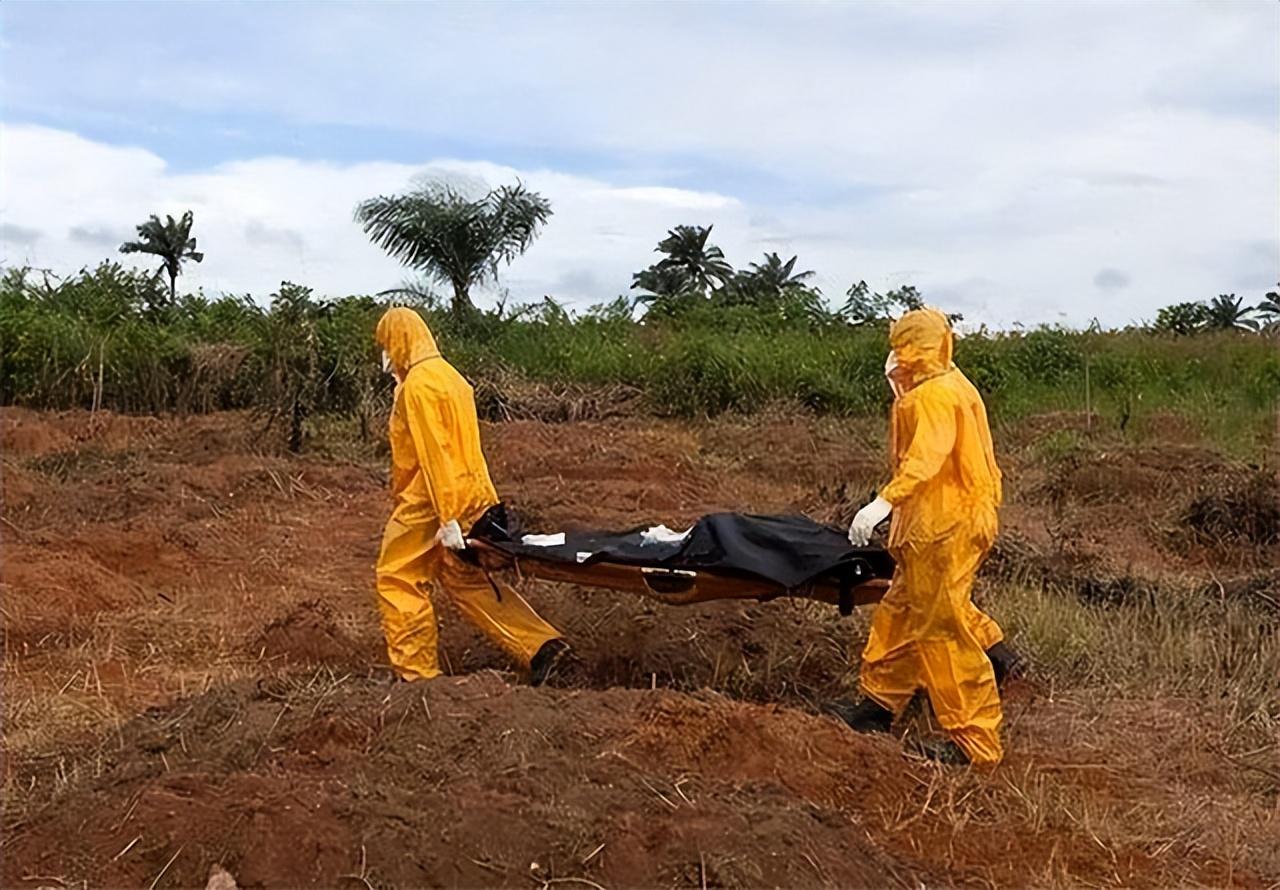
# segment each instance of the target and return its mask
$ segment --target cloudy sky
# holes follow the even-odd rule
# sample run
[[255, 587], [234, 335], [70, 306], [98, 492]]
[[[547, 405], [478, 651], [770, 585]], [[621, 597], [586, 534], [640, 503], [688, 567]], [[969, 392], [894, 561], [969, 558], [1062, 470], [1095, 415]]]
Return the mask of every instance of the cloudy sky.
[[351, 218], [358, 199], [401, 190], [421, 175], [458, 177], [492, 186], [519, 178], [551, 199], [555, 214], [541, 239], [502, 278], [516, 302], [551, 296], [582, 307], [622, 294], [668, 228], [683, 223], [715, 226], [714, 238], [738, 267], [769, 251], [796, 255], [833, 300], [859, 278], [880, 289], [912, 282], [937, 304], [989, 323], [1127, 321], [1151, 316], [1159, 305], [1231, 291], [1254, 299], [1280, 279], [1280, 3], [1255, 2], [802, 3], [601, 3], [313, 4], [4, 3], [0, 8], [0, 261], [70, 271], [109, 256], [147, 214], [193, 210], [204, 263], [191, 269], [188, 286], [265, 295], [287, 278], [332, 295], [373, 292], [402, 282], [407, 273], [369, 244]]

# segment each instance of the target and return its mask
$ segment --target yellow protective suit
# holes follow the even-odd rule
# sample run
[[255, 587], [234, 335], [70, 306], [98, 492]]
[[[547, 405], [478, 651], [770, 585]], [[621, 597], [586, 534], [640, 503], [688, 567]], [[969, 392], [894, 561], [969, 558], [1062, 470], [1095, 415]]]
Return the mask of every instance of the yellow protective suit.
[[441, 524], [455, 519], [465, 534], [498, 499], [482, 452], [472, 387], [442, 358], [424, 321], [410, 308], [392, 308], [383, 317], [376, 328], [376, 341], [387, 355], [398, 379], [390, 425], [392, 513], [386, 527], [376, 568], [376, 588], [391, 665], [407, 680], [438, 677], [437, 627], [432, 605], [424, 587], [435, 586], [451, 598], [465, 617], [525, 668], [542, 645], [561, 636], [512, 589], [493, 583], [483, 571], [464, 562], [435, 540]]
[[878, 494], [893, 506], [888, 546], [899, 564], [889, 591], [876, 608], [859, 675], [863, 694], [897, 714], [903, 710], [918, 688], [926, 689], [938, 720], [974, 763], [997, 763], [1002, 757], [999, 729], [1003, 717], [993, 669], [984, 651], [1003, 637], [997, 624], [973, 605], [971, 595], [975, 574], [995, 539], [1001, 485], [983, 400], [971, 382], [952, 363], [952, 336], [947, 318], [933, 309], [908, 312], [891, 327], [890, 340], [908, 387], [893, 405], [891, 425], [892, 479]]

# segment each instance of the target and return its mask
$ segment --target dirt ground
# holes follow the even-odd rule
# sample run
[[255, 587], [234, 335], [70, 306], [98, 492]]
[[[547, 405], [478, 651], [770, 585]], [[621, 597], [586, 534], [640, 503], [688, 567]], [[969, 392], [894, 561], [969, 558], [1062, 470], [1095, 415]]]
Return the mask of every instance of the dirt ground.
[[[576, 660], [552, 688], [532, 689], [443, 602], [441, 648], [451, 676], [424, 684], [391, 683], [372, 597], [372, 566], [387, 507], [382, 459], [374, 448], [330, 447], [290, 458], [239, 414], [166, 419], [3, 409], [4, 818], [0, 883], [7, 887], [202, 887], [216, 863], [242, 887], [321, 886], [597, 887], [1168, 886], [1280, 887], [1280, 743], [1244, 746], [1205, 699], [1106, 695], [1058, 683], [1037, 664], [1005, 693], [1007, 761], [990, 773], [942, 768], [915, 758], [897, 737], [860, 737], [820, 712], [823, 700], [852, 693], [867, 618], [804, 602], [667, 607], [624, 595], [552, 584], [527, 585], [526, 596], [573, 641]], [[977, 597], [1000, 620], [1003, 588], [1011, 583], [1107, 603], [1156, 594], [1172, 583], [1242, 602], [1280, 633], [1275, 471], [1226, 460], [1175, 425], [1144, 442], [1078, 451], [1046, 445], [1048, 435], [1080, 430], [1081, 417], [1049, 415], [999, 433], [1008, 491], [1002, 538]], [[512, 421], [485, 427], [494, 481], [531, 527], [675, 525], [715, 510], [792, 511], [844, 522], [883, 477], [881, 425], [779, 414], [692, 424], [631, 417], [605, 422]]]

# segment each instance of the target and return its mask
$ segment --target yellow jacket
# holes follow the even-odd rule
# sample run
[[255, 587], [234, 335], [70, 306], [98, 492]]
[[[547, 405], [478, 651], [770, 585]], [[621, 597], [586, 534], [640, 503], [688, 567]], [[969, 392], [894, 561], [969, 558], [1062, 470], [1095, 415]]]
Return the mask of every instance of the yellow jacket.
[[391, 490], [396, 502], [396, 517], [407, 524], [458, 521], [464, 533], [498, 500], [482, 451], [472, 386], [441, 356], [431, 333], [417, 312], [403, 307], [390, 309], [378, 323], [376, 341], [387, 354], [399, 380], [390, 421], [389, 437], [392, 461]]
[[1002, 499], [1001, 474], [996, 462], [984, 402], [972, 383], [952, 364], [952, 335], [947, 318], [935, 310], [925, 309], [907, 313], [892, 326], [889, 337], [900, 367], [910, 378], [908, 391], [894, 402], [890, 429], [893, 478], [878, 494], [893, 506], [889, 547], [934, 542], [966, 526], [989, 547], [997, 528], [996, 510]]

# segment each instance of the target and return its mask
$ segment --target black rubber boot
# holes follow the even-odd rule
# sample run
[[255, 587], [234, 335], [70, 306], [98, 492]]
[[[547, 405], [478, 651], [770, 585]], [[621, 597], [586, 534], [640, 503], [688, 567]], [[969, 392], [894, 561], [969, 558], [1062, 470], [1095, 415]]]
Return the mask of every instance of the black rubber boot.
[[969, 758], [955, 742], [949, 739], [929, 738], [931, 739], [919, 739], [912, 746], [918, 754], [931, 761], [948, 766], [965, 766], [970, 764]]
[[893, 713], [872, 700], [865, 698], [857, 704], [847, 701], [835, 701], [827, 704], [824, 710], [843, 721], [851, 728], [860, 733], [890, 733], [893, 720]]
[[570, 650], [570, 646], [561, 639], [557, 638], [544, 643], [530, 661], [530, 685], [536, 687], [542, 685], [555, 674], [556, 669]]
[[992, 664], [998, 688], [1002, 688], [1009, 677], [1018, 675], [1021, 670], [1021, 660], [1017, 655], [1004, 641], [999, 641], [989, 648], [986, 653]]

